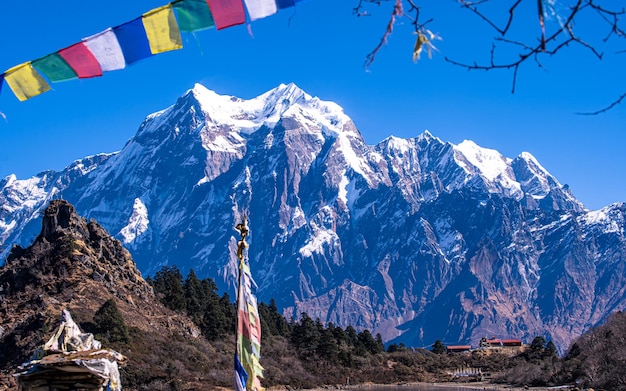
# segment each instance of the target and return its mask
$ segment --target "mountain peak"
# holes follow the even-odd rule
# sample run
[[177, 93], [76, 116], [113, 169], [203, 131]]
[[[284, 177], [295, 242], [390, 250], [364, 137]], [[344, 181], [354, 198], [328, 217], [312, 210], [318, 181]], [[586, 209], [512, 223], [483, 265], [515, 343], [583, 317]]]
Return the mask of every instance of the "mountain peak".
[[[164, 307], [154, 294], [151, 286], [144, 280], [127, 250], [103, 228], [93, 220], [88, 222], [77, 213], [73, 205], [64, 200], [55, 200], [45, 209], [42, 232], [32, 244], [25, 248], [14, 246], [4, 265], [0, 267], [0, 352], [0, 369], [15, 368], [26, 361], [33, 351], [49, 338], [50, 325], [63, 316], [65, 321], [70, 321], [69, 310], [77, 324], [93, 324], [94, 314], [109, 298], [114, 301], [126, 325], [136, 330], [126, 352], [130, 361], [140, 366], [155, 362], [163, 362], [166, 350], [169, 358], [178, 352], [171, 352], [171, 342], [176, 335], [176, 343], [206, 349], [205, 342], [198, 338], [200, 332], [191, 320]], [[178, 362], [186, 362], [182, 353]]]
[[48, 240], [52, 239], [57, 234], [63, 231], [72, 230], [76, 232], [85, 233], [86, 229], [84, 219], [80, 218], [71, 204], [63, 200], [53, 200], [46, 209], [42, 221], [42, 228], [41, 235]]
[[281, 84], [273, 90], [274, 94], [281, 96], [281, 98], [286, 100], [292, 104], [301, 102], [312, 99], [312, 97], [304, 91], [298, 87], [294, 82], [287, 84]]

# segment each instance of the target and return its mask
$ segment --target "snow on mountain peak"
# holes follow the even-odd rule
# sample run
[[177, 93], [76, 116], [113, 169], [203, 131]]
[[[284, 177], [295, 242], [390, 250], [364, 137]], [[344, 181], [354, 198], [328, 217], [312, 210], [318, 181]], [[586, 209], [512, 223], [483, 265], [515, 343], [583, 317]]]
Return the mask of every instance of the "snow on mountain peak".
[[[456, 150], [455, 156], [460, 165], [469, 173], [473, 173], [477, 170], [480, 175], [491, 181], [495, 180], [509, 170], [510, 159], [503, 157], [498, 151], [481, 147], [471, 140], [465, 140], [453, 148]], [[471, 163], [470, 167], [467, 163]]]
[[226, 95], [221, 95], [199, 84], [195, 84], [193, 88], [185, 95], [192, 94], [207, 118], [207, 122], [212, 123], [217, 126], [226, 125], [238, 130], [239, 133], [249, 134], [254, 132], [263, 126], [274, 127], [283, 117], [296, 117], [302, 124], [321, 125], [324, 131], [340, 132], [349, 119], [343, 112], [342, 108], [332, 102], [325, 102], [316, 97], [312, 97], [293, 83], [280, 85], [252, 99], [244, 99]]
[[423, 133], [418, 136], [418, 141], [429, 141], [436, 140], [441, 142], [441, 140], [437, 137], [436, 137], [428, 130], [424, 130]]
[[465, 171], [468, 175], [468, 180], [478, 174], [487, 181], [487, 186], [494, 190], [503, 190], [510, 195], [518, 199], [523, 196], [520, 185], [516, 180], [512, 169], [510, 165], [512, 161], [510, 158], [506, 158], [495, 150], [481, 147], [471, 140], [465, 140], [454, 147], [454, 157], [457, 162]]
[[527, 152], [522, 152], [515, 160], [513, 166], [517, 178], [525, 192], [529, 193], [535, 198], [540, 199], [544, 197], [550, 192], [552, 187], [560, 187], [560, 185], [556, 179], [550, 175], [548, 171], [541, 165], [533, 155]]

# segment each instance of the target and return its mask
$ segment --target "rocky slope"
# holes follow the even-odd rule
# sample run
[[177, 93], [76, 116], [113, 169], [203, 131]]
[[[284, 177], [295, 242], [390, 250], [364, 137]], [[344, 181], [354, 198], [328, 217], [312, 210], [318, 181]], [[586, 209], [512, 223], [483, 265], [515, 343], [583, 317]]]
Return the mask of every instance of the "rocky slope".
[[[37, 348], [50, 338], [57, 326], [63, 309], [69, 310], [77, 322], [89, 324], [98, 308], [108, 299], [114, 298], [127, 326], [132, 330], [133, 344], [122, 348], [133, 364], [126, 371], [127, 376], [149, 382], [149, 378], [162, 376], [167, 363], [161, 362], [161, 369], [155, 370], [153, 361], [162, 359], [162, 351], [168, 351], [178, 344], [194, 352], [208, 347], [191, 321], [163, 307], [154, 295], [151, 286], [142, 278], [131, 257], [118, 240], [114, 239], [95, 221], [88, 222], [76, 214], [74, 207], [66, 201], [53, 200], [43, 214], [41, 233], [29, 248], [14, 247], [0, 271], [0, 368], [5, 376], [0, 384], [0, 390], [11, 384], [9, 374], [20, 364], [26, 361]], [[169, 353], [172, 361], [181, 360], [180, 355], [188, 353]], [[143, 373], [152, 366], [151, 373]]]
[[336, 104], [313, 98], [292, 84], [281, 86], [250, 100], [218, 95], [197, 84], [170, 107], [147, 117], [134, 137], [117, 153], [88, 157], [59, 172], [45, 172], [24, 181], [10, 176], [0, 182], [0, 241], [6, 249], [10, 243], [28, 244], [37, 233], [39, 211], [49, 199], [60, 196], [72, 202], [81, 214], [97, 220], [129, 249], [143, 274], [152, 274], [163, 265], [177, 264], [184, 272], [192, 268], [202, 277], [213, 277], [222, 289], [233, 289], [235, 278], [232, 229], [238, 210], [248, 210], [252, 232], [250, 257], [261, 300], [274, 298], [287, 317], [305, 313], [344, 326], [349, 324], [381, 334], [384, 340], [415, 346], [429, 345], [438, 338], [448, 343], [477, 344], [481, 336], [530, 339], [541, 334], [564, 350], [574, 337], [626, 306], [624, 204], [615, 204], [598, 211], [589, 211], [528, 152], [512, 159], [468, 141], [455, 145], [426, 132], [412, 139], [387, 138], [375, 146], [367, 145], [348, 116]]

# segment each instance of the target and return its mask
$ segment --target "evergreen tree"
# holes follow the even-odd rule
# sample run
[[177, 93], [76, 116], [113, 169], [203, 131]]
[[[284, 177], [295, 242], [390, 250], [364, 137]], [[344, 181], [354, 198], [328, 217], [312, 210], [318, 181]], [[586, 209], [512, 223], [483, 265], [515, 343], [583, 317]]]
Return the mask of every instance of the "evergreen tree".
[[345, 331], [347, 335], [347, 340], [348, 345], [352, 347], [356, 347], [358, 344], [358, 335], [354, 327], [350, 325], [348, 326], [347, 326]]
[[348, 339], [349, 339], [348, 335], [342, 328], [337, 326], [332, 329], [334, 337], [339, 345], [344, 344], [348, 344]]
[[126, 345], [130, 343], [129, 333], [122, 316], [116, 304], [115, 300], [112, 298], [103, 303], [103, 304], [97, 311], [94, 316], [94, 326], [96, 337], [104, 339], [110, 343], [120, 343]]
[[182, 275], [176, 266], [169, 267], [165, 266], [157, 272], [153, 280], [154, 284], [153, 285], [155, 292], [165, 306], [176, 311], [185, 311], [185, 296], [183, 288], [183, 279]]
[[338, 361], [339, 348], [333, 334], [332, 330], [328, 328], [321, 330], [319, 342], [316, 352], [324, 359], [328, 361], [333, 364], [337, 363]]
[[440, 340], [436, 340], [432, 347], [432, 352], [436, 354], [442, 354], [446, 352], [446, 348], [442, 341]]
[[223, 331], [224, 335], [232, 333], [236, 326], [237, 314], [238, 309], [235, 302], [230, 298], [229, 294], [225, 292], [221, 298], [219, 302], [223, 312], [226, 318], [226, 325]]
[[199, 327], [204, 315], [204, 310], [206, 298], [200, 281], [197, 277], [193, 269], [191, 269], [184, 283], [183, 288], [185, 300], [185, 305], [187, 313]]
[[551, 341], [549, 341], [546, 345], [544, 352], [544, 355], [548, 357], [557, 357], [558, 355], [558, 350], [555, 344]]
[[379, 353], [384, 350], [372, 336], [369, 330], [364, 330], [358, 334], [358, 338], [359, 344], [363, 346], [368, 353], [375, 354]]
[[303, 351], [303, 353], [310, 353], [314, 351], [318, 348], [320, 337], [320, 333], [316, 324], [304, 311], [301, 315], [301, 320], [293, 326], [292, 337], [292, 342], [295, 347]]
[[[222, 300], [217, 293], [217, 286], [211, 279], [205, 279], [201, 281], [203, 293], [205, 298], [204, 313], [202, 323], [202, 332], [208, 340], [216, 340], [224, 336], [234, 332], [234, 315], [225, 310]], [[233, 316], [233, 324], [228, 316]], [[232, 307], [232, 304], [228, 304]]]
[[273, 298], [270, 300], [269, 309], [271, 318], [271, 322], [274, 324], [275, 330], [277, 334], [285, 337], [289, 337], [291, 332], [290, 329], [289, 324], [285, 318], [285, 317], [280, 314], [277, 307], [275, 300]]
[[407, 349], [404, 343], [397, 344], [393, 343], [394, 344], [390, 344], [387, 350], [388, 353], [392, 353], [397, 352], [406, 351]]
[[385, 350], [384, 343], [382, 339], [382, 337], [380, 333], [377, 333], [376, 336], [376, 343], [378, 346], [378, 353], [384, 352]]
[[542, 336], [536, 336], [531, 343], [530, 348], [531, 352], [536, 353], [542, 353], [545, 347], [546, 341], [544, 337]]
[[262, 334], [264, 337], [269, 336], [277, 335], [278, 333], [274, 325], [271, 320], [271, 316], [269, 307], [263, 302], [258, 304], [258, 310], [261, 323]]

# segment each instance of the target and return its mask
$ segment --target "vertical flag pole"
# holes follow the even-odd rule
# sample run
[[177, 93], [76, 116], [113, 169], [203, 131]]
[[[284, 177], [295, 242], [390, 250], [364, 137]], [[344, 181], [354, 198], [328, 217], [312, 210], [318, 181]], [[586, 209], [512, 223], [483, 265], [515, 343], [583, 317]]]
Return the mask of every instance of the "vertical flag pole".
[[240, 234], [240, 239], [237, 244], [238, 274], [236, 309], [237, 313], [236, 316], [235, 329], [236, 347], [234, 357], [234, 369], [235, 391], [245, 391], [248, 375], [243, 367], [241, 360], [240, 327], [242, 327], [239, 313], [241, 305], [242, 295], [242, 276], [244, 264], [244, 252], [248, 245], [245, 238], [248, 236], [249, 230], [245, 213], [242, 213], [242, 222], [236, 225], [235, 228]]

